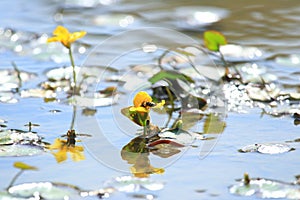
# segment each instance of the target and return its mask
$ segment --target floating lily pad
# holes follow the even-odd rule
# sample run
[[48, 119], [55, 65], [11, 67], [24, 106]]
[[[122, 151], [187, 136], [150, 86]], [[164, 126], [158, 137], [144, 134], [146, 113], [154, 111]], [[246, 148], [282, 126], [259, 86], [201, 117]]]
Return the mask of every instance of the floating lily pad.
[[41, 154], [45, 151], [44, 150], [42, 147], [34, 145], [29, 145], [15, 144], [13, 145], [1, 145], [0, 148], [0, 157], [10, 157], [27, 156], [32, 156]]
[[54, 200], [61, 199], [76, 199], [80, 198], [80, 190], [75, 186], [64, 184], [55, 183], [47, 182], [38, 182], [34, 183], [26, 183], [10, 187], [8, 190], [9, 194], [10, 194], [15, 197], [29, 198], [40, 199]]
[[290, 183], [280, 182], [282, 181], [270, 180], [261, 178], [258, 178], [254, 179], [250, 179], [248, 183], [246, 185], [245, 181], [241, 181], [238, 183], [229, 187], [229, 193], [234, 194], [242, 196], [252, 196], [254, 195], [260, 198], [265, 198], [296, 199], [300, 199], [300, 189], [299, 185], [295, 185]]
[[15, 144], [40, 144], [42, 139], [42, 138], [35, 133], [33, 132], [25, 132], [12, 129], [13, 130], [5, 130], [0, 132], [0, 145]]
[[263, 143], [261, 144], [256, 144], [248, 145], [240, 149], [239, 148], [239, 152], [245, 153], [252, 152], [258, 152], [264, 154], [278, 154], [288, 152], [294, 150], [294, 148], [291, 148], [288, 144], [282, 143]]
[[138, 178], [130, 176], [120, 176], [122, 177], [117, 177], [106, 182], [105, 183], [104, 185], [107, 187], [111, 187], [121, 192], [126, 192], [130, 193], [132, 192], [136, 192], [142, 189], [144, 189], [152, 191], [160, 190], [164, 188], [164, 183], [158, 181], [154, 181], [147, 178]]

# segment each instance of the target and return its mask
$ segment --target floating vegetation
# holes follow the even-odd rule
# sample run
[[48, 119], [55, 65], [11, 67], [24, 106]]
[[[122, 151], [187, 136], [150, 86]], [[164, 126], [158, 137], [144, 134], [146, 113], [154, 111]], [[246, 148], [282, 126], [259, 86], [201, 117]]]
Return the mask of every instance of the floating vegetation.
[[107, 181], [104, 184], [105, 187], [111, 187], [117, 190], [117, 191], [124, 192], [128, 193], [137, 192], [144, 189], [144, 190], [155, 191], [163, 189], [165, 184], [162, 182], [152, 180], [148, 178], [138, 178], [130, 176], [120, 176]]
[[260, 144], [256, 144], [248, 145], [238, 150], [240, 152], [245, 153], [252, 152], [256, 152], [264, 154], [276, 154], [285, 153], [290, 151], [295, 150], [295, 149], [291, 147], [287, 144], [283, 143], [258, 143]]
[[280, 181], [262, 178], [249, 178], [249, 174], [245, 174], [243, 180], [238, 181], [238, 183], [229, 187], [229, 192], [236, 195], [243, 196], [255, 196], [259, 198], [268, 199], [272, 198], [277, 199], [299, 199], [300, 197], [299, 185], [295, 183], [291, 183]]
[[31, 183], [26, 183], [13, 186], [9, 188], [8, 189], [8, 193], [13, 197], [21, 198], [25, 198], [27, 199], [29, 198], [53, 200], [62, 199], [77, 199], [81, 197], [80, 194], [80, 190], [75, 186], [70, 185], [61, 183], [43, 182], [33, 182]]

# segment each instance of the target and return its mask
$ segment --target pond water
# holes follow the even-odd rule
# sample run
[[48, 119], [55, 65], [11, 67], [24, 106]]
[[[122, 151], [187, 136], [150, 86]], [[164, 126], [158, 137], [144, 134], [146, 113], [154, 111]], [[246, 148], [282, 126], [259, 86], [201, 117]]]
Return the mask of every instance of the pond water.
[[[17, 93], [4, 92], [1, 87], [0, 118], [7, 127], [0, 130], [13, 129], [28, 130], [28, 126], [23, 126], [29, 122], [40, 125], [31, 127], [45, 141], [50, 143], [68, 132], [75, 112], [75, 129], [84, 135], [79, 137], [78, 145], [83, 146], [85, 159], [75, 163], [71, 158], [59, 163], [49, 151], [40, 155], [16, 157], [0, 157], [0, 188], [4, 191], [18, 170], [13, 167], [13, 162], [20, 161], [38, 167], [39, 171], [27, 171], [18, 178], [15, 184], [46, 181], [68, 183], [86, 190], [96, 190], [104, 187], [106, 181], [118, 176], [130, 175], [130, 165], [121, 156], [121, 149], [133, 139], [140, 128], [121, 114], [121, 109], [130, 106], [135, 93], [140, 90], [145, 90], [150, 84], [145, 80], [160, 70], [155, 65], [159, 56], [167, 49], [194, 43], [202, 44], [204, 30], [217, 30], [225, 35], [229, 43], [255, 47], [264, 54], [261, 58], [249, 58], [238, 60], [245, 65], [258, 66], [266, 77], [275, 76], [269, 79], [284, 91], [299, 93], [300, 70], [299, 37], [300, 4], [296, 1], [209, 1], [176, 1], [172, 0], [143, 2], [134, 0], [130, 1], [114, 0], [64, 0], [14, 1], [2, 0], [0, 4], [0, 70], [13, 69], [13, 61], [19, 70], [33, 73], [32, 77], [22, 84], [21, 90], [40, 88], [40, 84], [47, 80], [46, 71], [69, 65], [68, 54], [59, 43], [46, 44], [46, 38], [50, 36], [57, 25], [62, 25], [73, 31], [87, 30], [87, 35], [74, 45], [74, 56], [77, 64], [98, 78], [98, 82], [86, 90], [91, 93], [115, 85], [120, 93], [115, 105], [107, 106], [86, 106], [97, 111], [95, 114], [84, 114], [85, 106], [74, 107], [66, 103], [64, 91], [57, 94], [57, 101], [45, 102], [44, 98], [29, 97], [24, 99]], [[207, 134], [206, 137], [216, 137], [211, 140], [195, 140], [179, 153], [168, 158], [161, 158], [151, 154], [148, 158], [153, 166], [164, 168], [164, 174], [150, 174], [151, 180], [165, 182], [164, 189], [157, 191], [143, 191], [135, 194], [122, 192], [113, 194], [110, 199], [147, 199], [140, 194], [152, 194], [158, 199], [235, 199], [255, 199], [256, 197], [243, 197], [231, 194], [227, 188], [247, 172], [252, 177], [261, 177], [293, 182], [295, 176], [300, 173], [298, 163], [300, 145], [296, 142], [286, 143], [296, 150], [281, 154], [239, 153], [239, 149], [250, 144], [275, 142], [284, 143], [299, 138], [299, 128], [290, 111], [292, 106], [299, 111], [299, 99], [281, 105], [291, 113], [278, 116], [262, 114], [262, 109], [257, 106], [242, 106], [238, 109], [227, 99], [222, 110], [222, 121], [226, 123], [225, 129], [217, 134]], [[166, 123], [168, 115], [151, 112], [153, 123], [163, 127]], [[204, 132], [205, 117], [193, 125], [190, 130], [196, 132]], [[146, 75], [137, 73], [133, 67], [139, 66]], [[100, 66], [95, 71], [89, 66]], [[273, 108], [267, 107], [267, 111], [273, 112]], [[223, 91], [219, 85], [216, 90]], [[97, 199], [97, 197], [89, 197], [86, 199]]]

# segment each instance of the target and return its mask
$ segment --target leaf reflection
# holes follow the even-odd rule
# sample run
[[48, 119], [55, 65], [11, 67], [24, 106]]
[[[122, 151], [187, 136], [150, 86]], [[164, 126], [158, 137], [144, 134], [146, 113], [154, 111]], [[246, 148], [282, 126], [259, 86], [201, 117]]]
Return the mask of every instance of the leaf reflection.
[[121, 153], [122, 159], [127, 161], [129, 163], [127, 164], [132, 164], [131, 168], [130, 169], [131, 173], [136, 177], [143, 178], [149, 177], [152, 174], [160, 174], [164, 173], [165, 170], [162, 168], [157, 168], [151, 165], [149, 157], [150, 153], [150, 149], [147, 146], [148, 141], [149, 143], [149, 138], [147, 138], [139, 136], [130, 141], [129, 143], [122, 148]]

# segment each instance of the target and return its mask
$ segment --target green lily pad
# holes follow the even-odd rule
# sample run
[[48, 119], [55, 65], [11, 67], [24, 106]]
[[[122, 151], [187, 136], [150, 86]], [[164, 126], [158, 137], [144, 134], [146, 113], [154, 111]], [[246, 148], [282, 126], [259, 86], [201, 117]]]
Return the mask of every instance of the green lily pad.
[[177, 79], [191, 83], [194, 83], [194, 80], [188, 76], [184, 74], [176, 72], [177, 71], [167, 70], [162, 70], [156, 74], [149, 79], [149, 82], [153, 84], [154, 84], [159, 81], [167, 79], [168, 80], [175, 80]]
[[41, 154], [45, 151], [44, 150], [42, 147], [34, 145], [27, 145], [16, 144], [12, 145], [0, 145], [0, 157], [11, 157], [28, 156], [32, 156]]
[[35, 182], [31, 183], [26, 183], [18, 185], [13, 186], [8, 189], [9, 194], [10, 194], [15, 197], [29, 198], [40, 199], [55, 200], [62, 199], [76, 199], [80, 198], [80, 190], [75, 186], [65, 184], [46, 182]]
[[217, 31], [205, 31], [204, 34], [204, 43], [207, 49], [209, 49], [211, 51], [219, 51], [220, 46], [222, 45], [226, 45], [227, 44], [226, 37], [225, 39], [224, 35]]

